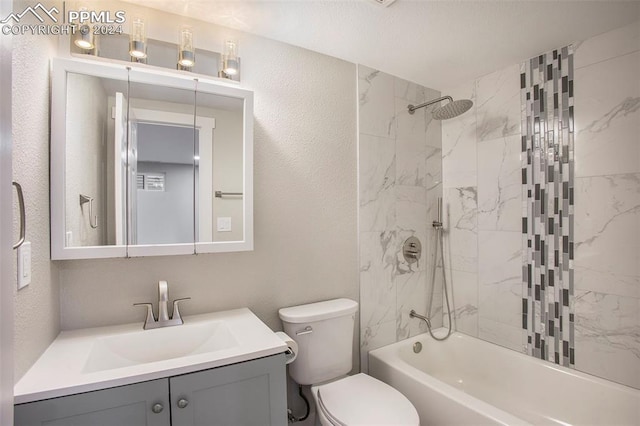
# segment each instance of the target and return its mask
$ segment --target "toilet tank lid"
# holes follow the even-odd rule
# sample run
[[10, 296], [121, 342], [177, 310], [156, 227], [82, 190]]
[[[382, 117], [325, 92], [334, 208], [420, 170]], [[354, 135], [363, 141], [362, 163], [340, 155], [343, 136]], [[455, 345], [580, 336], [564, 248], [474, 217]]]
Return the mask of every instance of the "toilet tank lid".
[[279, 309], [280, 319], [285, 322], [294, 323], [304, 323], [323, 320], [352, 314], [357, 311], [358, 303], [350, 299], [342, 298], [302, 305]]

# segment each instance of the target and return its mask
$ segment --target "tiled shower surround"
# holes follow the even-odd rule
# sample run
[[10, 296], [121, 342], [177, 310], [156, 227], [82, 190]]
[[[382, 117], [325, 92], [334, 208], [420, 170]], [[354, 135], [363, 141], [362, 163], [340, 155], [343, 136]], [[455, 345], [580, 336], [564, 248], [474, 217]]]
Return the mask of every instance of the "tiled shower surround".
[[[574, 319], [575, 369], [640, 389], [640, 227], [640, 21], [627, 26], [574, 44], [575, 164], [574, 209]], [[475, 102], [472, 110], [455, 119], [444, 121], [442, 145], [447, 267], [452, 283], [456, 326], [459, 331], [520, 351], [527, 351], [527, 341], [522, 332], [522, 276], [522, 189], [520, 113], [520, 66], [516, 64], [442, 93], [458, 98], [470, 98]]]
[[522, 116], [522, 192], [523, 206], [522, 215], [523, 251], [522, 325], [528, 354], [572, 368], [575, 360], [574, 317], [574, 188], [575, 184], [574, 137], [574, 65], [573, 46], [567, 46], [530, 59], [522, 63], [520, 76]]
[[[417, 104], [441, 96], [439, 92], [363, 66], [358, 66], [359, 116], [359, 212], [361, 367], [366, 373], [368, 351], [426, 331], [424, 323], [407, 315], [411, 309], [424, 314], [427, 309], [431, 274], [434, 237], [430, 224], [436, 217], [437, 198], [442, 197], [441, 172], [441, 124], [431, 118], [430, 110], [423, 108], [410, 115], [407, 109], [408, 104]], [[402, 256], [402, 244], [410, 236], [416, 236], [422, 244], [423, 254], [419, 262], [409, 265]], [[434, 326], [440, 326], [442, 315], [441, 273], [437, 275], [433, 310]]]

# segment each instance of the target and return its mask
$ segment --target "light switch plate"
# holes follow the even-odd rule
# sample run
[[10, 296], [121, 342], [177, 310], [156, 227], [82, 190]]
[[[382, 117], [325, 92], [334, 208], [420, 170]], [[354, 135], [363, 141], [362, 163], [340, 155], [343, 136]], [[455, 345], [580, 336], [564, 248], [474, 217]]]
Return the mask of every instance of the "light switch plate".
[[231, 217], [218, 217], [217, 220], [217, 231], [220, 232], [230, 232], [231, 230]]
[[17, 271], [17, 286], [19, 290], [30, 284], [31, 280], [31, 242], [25, 241], [17, 250], [17, 260], [18, 264]]

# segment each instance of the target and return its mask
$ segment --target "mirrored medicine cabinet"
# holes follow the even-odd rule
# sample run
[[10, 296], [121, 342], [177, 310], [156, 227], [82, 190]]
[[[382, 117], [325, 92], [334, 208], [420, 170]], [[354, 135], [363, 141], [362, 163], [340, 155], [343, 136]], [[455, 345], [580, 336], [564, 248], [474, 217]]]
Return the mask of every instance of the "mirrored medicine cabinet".
[[52, 260], [186, 254], [253, 250], [253, 93], [226, 82], [143, 66], [75, 59], [54, 59], [52, 76], [51, 149], [51, 250]]

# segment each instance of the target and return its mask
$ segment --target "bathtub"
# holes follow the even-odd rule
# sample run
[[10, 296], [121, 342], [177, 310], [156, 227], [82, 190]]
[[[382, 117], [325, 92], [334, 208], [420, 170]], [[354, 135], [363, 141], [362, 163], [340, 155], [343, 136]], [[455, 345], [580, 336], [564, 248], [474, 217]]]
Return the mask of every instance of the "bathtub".
[[[463, 424], [520, 425], [538, 424], [553, 425], [640, 425], [640, 391], [567, 368], [562, 367], [459, 333], [454, 333], [447, 341], [439, 342], [424, 334], [369, 352], [369, 374], [389, 384], [407, 396], [419, 413], [422, 425], [459, 425]], [[422, 351], [414, 354], [413, 347], [416, 342], [422, 343]]]

